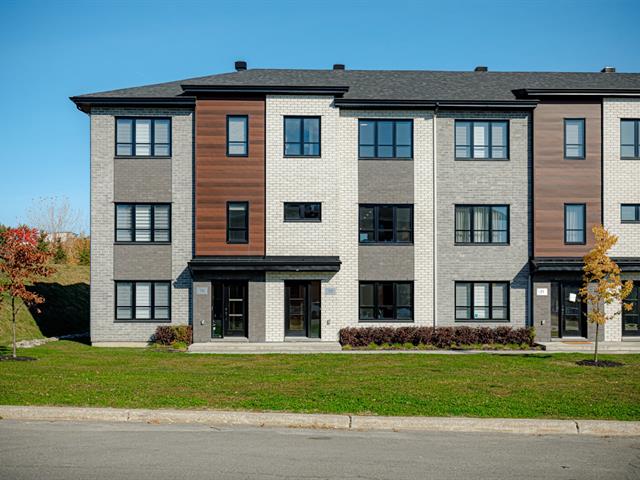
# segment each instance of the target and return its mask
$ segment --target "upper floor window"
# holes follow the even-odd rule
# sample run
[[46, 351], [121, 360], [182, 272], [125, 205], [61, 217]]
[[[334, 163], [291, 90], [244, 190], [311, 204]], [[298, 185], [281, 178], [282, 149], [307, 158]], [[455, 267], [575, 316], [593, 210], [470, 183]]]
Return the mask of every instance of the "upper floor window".
[[116, 156], [171, 156], [171, 120], [168, 118], [130, 118], [120, 117], [116, 119]]
[[359, 158], [364, 159], [378, 158], [397, 159], [410, 159], [413, 155], [413, 120], [377, 120], [361, 119], [359, 122]]
[[567, 159], [585, 159], [585, 119], [564, 119], [564, 157]]
[[284, 205], [284, 221], [313, 222], [321, 222], [321, 203], [299, 202], [286, 202]]
[[621, 120], [620, 133], [620, 138], [621, 144], [620, 149], [621, 158], [626, 159], [640, 159], [640, 120]]
[[315, 157], [320, 156], [320, 117], [284, 117], [284, 155], [287, 156]]
[[360, 321], [413, 321], [413, 282], [360, 282], [359, 287], [359, 317]]
[[227, 202], [227, 243], [248, 243], [248, 214], [249, 202]]
[[169, 242], [171, 238], [171, 217], [169, 204], [116, 204], [116, 242]]
[[171, 316], [170, 311], [170, 282], [166, 281], [139, 281], [135, 282], [123, 281], [116, 281], [116, 320], [124, 321], [128, 320], [137, 321], [170, 321]]
[[508, 135], [508, 121], [484, 121], [455, 120], [455, 160], [489, 159], [504, 160], [508, 159], [509, 152]]
[[413, 240], [413, 205], [360, 205], [359, 210], [359, 243], [411, 243]]
[[475, 244], [508, 243], [509, 239], [509, 207], [505, 205], [497, 206], [481, 206], [455, 205], [455, 243], [460, 244], [477, 243]]
[[244, 115], [227, 115], [227, 156], [248, 156], [248, 116]]
[[621, 223], [640, 223], [640, 204], [621, 204]]
[[586, 204], [565, 204], [564, 209], [564, 238], [566, 244], [586, 244]]
[[455, 282], [455, 319], [459, 321], [508, 321], [509, 317], [509, 282]]

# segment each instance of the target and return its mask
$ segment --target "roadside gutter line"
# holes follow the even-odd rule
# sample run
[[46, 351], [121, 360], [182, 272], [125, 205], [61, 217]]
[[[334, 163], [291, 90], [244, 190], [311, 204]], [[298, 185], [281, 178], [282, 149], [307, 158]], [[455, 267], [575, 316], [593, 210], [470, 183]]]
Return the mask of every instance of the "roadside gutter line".
[[436, 432], [470, 432], [554, 435], [633, 436], [640, 436], [640, 421], [566, 420], [487, 418], [374, 416], [260, 412], [152, 409], [131, 409], [35, 406], [0, 406], [0, 419], [27, 421], [83, 421], [162, 424], [193, 424], [230, 427], [234, 426], [284, 428], [329, 429], [357, 431], [413, 431]]

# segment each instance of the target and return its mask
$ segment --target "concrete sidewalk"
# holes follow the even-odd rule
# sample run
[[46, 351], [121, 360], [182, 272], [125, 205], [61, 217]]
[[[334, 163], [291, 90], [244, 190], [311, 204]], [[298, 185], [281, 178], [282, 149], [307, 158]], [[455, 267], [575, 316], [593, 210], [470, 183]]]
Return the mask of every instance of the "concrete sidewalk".
[[622, 436], [640, 436], [640, 422], [588, 420], [501, 419], [448, 417], [398, 417], [286, 413], [272, 412], [219, 411], [126, 409], [69, 407], [9, 406], [0, 406], [0, 419], [23, 420], [118, 422], [132, 422], [156, 424], [196, 424], [216, 426], [238, 426], [329, 429], [364, 431], [420, 431], [443, 432], [482, 432], [548, 435], [558, 434], [567, 435]]

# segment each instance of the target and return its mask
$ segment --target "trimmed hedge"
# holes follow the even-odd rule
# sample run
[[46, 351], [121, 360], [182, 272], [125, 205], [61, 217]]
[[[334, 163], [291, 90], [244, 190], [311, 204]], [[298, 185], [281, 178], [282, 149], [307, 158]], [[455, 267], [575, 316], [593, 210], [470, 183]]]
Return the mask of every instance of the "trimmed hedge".
[[498, 344], [502, 345], [513, 344], [533, 346], [535, 333], [534, 329], [530, 327], [524, 328], [515, 328], [504, 326], [494, 328], [486, 327], [473, 327], [462, 326], [458, 327], [368, 327], [342, 328], [338, 334], [342, 346], [359, 347], [366, 347], [370, 345], [396, 344], [431, 345], [443, 349], [474, 345], [487, 345]]
[[167, 325], [163, 326], [158, 326], [151, 339], [152, 343], [163, 345], [172, 345], [176, 343], [183, 343], [189, 346], [192, 342], [192, 327], [189, 325], [182, 325], [172, 326]]

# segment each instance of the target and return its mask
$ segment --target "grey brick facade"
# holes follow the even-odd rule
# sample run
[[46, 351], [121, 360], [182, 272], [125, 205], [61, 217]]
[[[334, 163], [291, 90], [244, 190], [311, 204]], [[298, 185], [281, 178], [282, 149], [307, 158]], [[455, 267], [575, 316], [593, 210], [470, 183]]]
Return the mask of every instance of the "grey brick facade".
[[[94, 344], [114, 342], [146, 342], [155, 330], [157, 323], [115, 322], [115, 280], [171, 280], [171, 323], [176, 324], [189, 324], [190, 312], [191, 280], [186, 264], [192, 257], [192, 231], [193, 111], [186, 109], [93, 108], [91, 112], [91, 288], [91, 339]], [[115, 201], [120, 202], [170, 202], [172, 206], [172, 243], [167, 246], [145, 245], [115, 245]], [[172, 156], [170, 160], [156, 159], [122, 158], [115, 159], [115, 116], [160, 116], [172, 118]]]
[[[510, 325], [523, 326], [527, 322], [528, 301], [531, 207], [530, 203], [531, 153], [531, 135], [530, 114], [523, 112], [442, 112], [437, 115], [437, 288], [436, 298], [438, 325], [452, 325], [461, 323], [455, 321], [454, 304], [454, 281], [509, 281], [511, 285], [510, 294]], [[510, 209], [510, 245], [454, 245], [454, 213], [456, 204], [507, 204]], [[454, 160], [454, 119], [475, 119], [509, 119], [509, 159], [504, 161], [490, 160]], [[482, 325], [496, 326], [501, 325], [483, 322]]]

